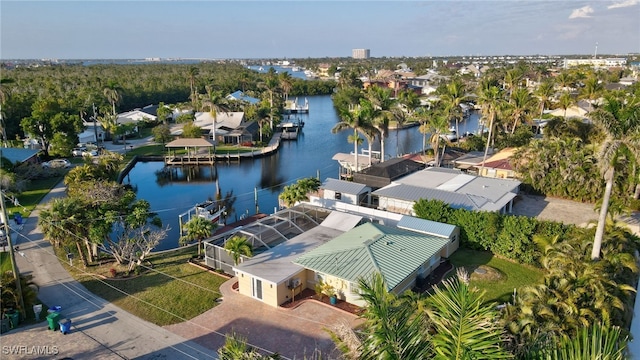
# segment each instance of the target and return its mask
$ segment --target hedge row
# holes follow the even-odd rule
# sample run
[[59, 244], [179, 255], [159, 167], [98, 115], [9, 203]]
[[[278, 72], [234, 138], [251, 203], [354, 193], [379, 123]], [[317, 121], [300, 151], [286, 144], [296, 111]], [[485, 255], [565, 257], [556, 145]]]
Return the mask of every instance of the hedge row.
[[426, 200], [422, 199], [415, 203], [414, 208], [417, 217], [458, 226], [461, 233], [461, 245], [472, 249], [488, 251], [525, 264], [537, 264], [541, 254], [533, 240], [537, 236], [564, 238], [575, 226], [552, 221], [544, 221], [524, 216], [504, 215], [493, 212], [481, 212], [462, 209], [454, 209], [444, 202], [437, 200]]

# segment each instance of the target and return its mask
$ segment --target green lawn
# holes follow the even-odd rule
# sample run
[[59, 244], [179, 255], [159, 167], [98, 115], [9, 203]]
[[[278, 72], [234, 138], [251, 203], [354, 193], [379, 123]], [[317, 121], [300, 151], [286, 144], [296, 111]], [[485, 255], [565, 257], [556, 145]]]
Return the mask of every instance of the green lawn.
[[[122, 279], [114, 280], [108, 275], [106, 280], [98, 279], [94, 276], [83, 274], [76, 270], [70, 269], [65, 265], [72, 275], [90, 291], [119, 307], [137, 316], [160, 326], [181, 322], [194, 317], [210, 309], [216, 305], [216, 299], [221, 296], [219, 292], [219, 286], [227, 279], [186, 263], [193, 253], [193, 248], [178, 250], [174, 252], [153, 256], [149, 260], [153, 265], [153, 269], [130, 279]], [[102, 273], [107, 274], [110, 266], [105, 266], [107, 271]]]
[[29, 183], [27, 190], [23, 192], [18, 196], [18, 200], [21, 206], [15, 206], [9, 202], [6, 202], [7, 208], [7, 212], [12, 219], [15, 212], [19, 212], [23, 217], [27, 217], [33, 210], [37, 204], [41, 201], [44, 196], [46, 196], [53, 187], [63, 180], [63, 176], [57, 176], [45, 179], [33, 180]]
[[464, 248], [460, 248], [449, 258], [452, 264], [457, 267], [465, 267], [471, 271], [481, 265], [486, 265], [498, 270], [504, 277], [499, 280], [477, 280], [472, 277], [471, 284], [482, 290], [486, 291], [485, 299], [489, 301], [494, 301], [498, 303], [511, 302], [514, 289], [520, 288], [524, 286], [536, 284], [541, 282], [543, 277], [543, 272], [539, 269], [534, 268], [496, 257], [490, 252], [477, 251]]
[[0, 252], [0, 272], [3, 273], [7, 272], [12, 270], [9, 253], [7, 252]]

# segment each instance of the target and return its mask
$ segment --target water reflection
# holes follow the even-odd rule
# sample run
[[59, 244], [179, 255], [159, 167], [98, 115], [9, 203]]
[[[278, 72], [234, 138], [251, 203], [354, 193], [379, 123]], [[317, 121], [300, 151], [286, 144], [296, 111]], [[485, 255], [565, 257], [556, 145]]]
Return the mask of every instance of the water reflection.
[[209, 166], [193, 166], [171, 167], [164, 167], [156, 172], [157, 184], [161, 186], [165, 186], [172, 182], [209, 182], [217, 180], [217, 168], [213, 165]]
[[[353, 144], [348, 143], [347, 138], [351, 132], [347, 131], [336, 134], [331, 134], [331, 129], [339, 120], [329, 96], [309, 96], [310, 114], [298, 115], [305, 123], [304, 129], [296, 141], [286, 141], [282, 143], [279, 151], [271, 156], [233, 163], [220, 162], [214, 166], [163, 169], [163, 162], [139, 162], [131, 171], [124, 183], [137, 187], [138, 198], [149, 201], [154, 212], [158, 213], [164, 224], [170, 225], [169, 235], [157, 249], [162, 250], [178, 246], [179, 231], [178, 215], [188, 210], [198, 203], [208, 200], [228, 198], [232, 203], [231, 207], [227, 206], [228, 221], [232, 222], [246, 214], [253, 215], [256, 211], [256, 201], [261, 212], [272, 213], [278, 205], [278, 196], [284, 186], [291, 184], [302, 178], [320, 176], [321, 182], [330, 177], [336, 178], [339, 174], [338, 165], [332, 158], [337, 152], [350, 153], [353, 149]], [[400, 130], [396, 138], [396, 131], [391, 131], [385, 141], [386, 152], [390, 157], [422, 151], [422, 135], [418, 131], [418, 126]], [[470, 119], [460, 124], [461, 133], [477, 127], [477, 115], [473, 115]], [[373, 144], [373, 150], [380, 150], [377, 142]], [[362, 146], [365, 150], [369, 145], [365, 142]]]

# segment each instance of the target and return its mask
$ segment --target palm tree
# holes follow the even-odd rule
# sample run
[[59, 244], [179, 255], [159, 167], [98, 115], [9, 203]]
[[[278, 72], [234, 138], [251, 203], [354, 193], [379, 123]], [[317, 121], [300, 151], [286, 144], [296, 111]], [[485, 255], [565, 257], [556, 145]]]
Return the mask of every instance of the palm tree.
[[189, 220], [185, 225], [186, 230], [186, 234], [180, 237], [179, 241], [183, 246], [194, 240], [198, 240], [198, 256], [202, 255], [201, 254], [201, 250], [202, 240], [208, 237], [210, 237], [213, 231], [218, 225], [202, 217], [196, 216]]
[[380, 135], [381, 153], [381, 157], [380, 161], [384, 163], [385, 157], [385, 138], [388, 137], [389, 121], [391, 114], [391, 109], [395, 106], [396, 102], [391, 96], [391, 90], [375, 86], [368, 88], [366, 99], [371, 103], [371, 109], [370, 116], [372, 120], [372, 124], [375, 129], [377, 129]]
[[107, 85], [103, 90], [104, 95], [111, 104], [112, 106], [112, 115], [117, 116], [116, 112], [115, 105], [121, 101], [122, 97], [121, 93], [122, 89], [115, 81], [110, 81]]
[[585, 80], [584, 85], [580, 92], [580, 97], [587, 100], [590, 105], [590, 110], [593, 111], [594, 107], [594, 103], [601, 95], [604, 88], [603, 84], [600, 83], [597, 77], [591, 76]]
[[430, 137], [429, 141], [434, 152], [434, 162], [436, 167], [439, 167], [440, 163], [439, 150], [439, 144], [442, 137], [449, 129], [449, 120], [447, 109], [439, 109], [435, 111], [422, 113], [421, 115], [426, 117], [419, 129], [422, 134], [430, 133]]
[[493, 305], [485, 303], [482, 293], [468, 285], [469, 278], [465, 271], [459, 269], [457, 278], [446, 280], [441, 288], [434, 288], [434, 293], [426, 301], [425, 310], [433, 326], [433, 334], [432, 343], [436, 354], [435, 359], [502, 359], [511, 358], [510, 354], [500, 347], [502, 332], [496, 321], [497, 315]]
[[465, 90], [466, 92], [465, 85], [459, 80], [457, 79], [446, 85], [444, 94], [442, 94], [440, 98], [448, 112], [449, 118], [453, 118], [455, 121], [456, 133], [459, 137], [459, 121], [462, 120], [463, 116], [462, 110], [460, 106], [462, 102], [466, 100]]
[[191, 66], [188, 71], [187, 76], [190, 86], [190, 91], [192, 102], [192, 104], [195, 110], [196, 93], [197, 91], [196, 83], [196, 79], [199, 74], [199, 70], [196, 66]]
[[569, 88], [573, 87], [573, 82], [574, 80], [570, 73], [563, 71], [555, 78], [556, 83], [560, 86], [563, 91], [568, 91]]
[[610, 200], [615, 179], [614, 175], [617, 167], [624, 166], [626, 158], [636, 162], [640, 157], [640, 105], [635, 97], [624, 101], [608, 95], [603, 106], [599, 108], [591, 114], [592, 120], [604, 131], [605, 139], [600, 145], [598, 156], [598, 162], [606, 183], [596, 230], [591, 258], [599, 259]]
[[349, 129], [353, 129], [353, 134], [348, 136], [348, 142], [354, 144], [354, 172], [358, 172], [359, 169], [358, 164], [358, 146], [364, 141], [358, 134], [365, 131], [371, 127], [370, 120], [367, 116], [366, 110], [362, 110], [360, 104], [352, 109], [341, 109], [339, 110], [341, 121], [335, 125], [330, 131], [335, 134], [344, 130]]
[[524, 74], [519, 68], [514, 68], [506, 71], [503, 81], [503, 88], [507, 93], [510, 98], [512, 92], [517, 88], [518, 88]]
[[577, 336], [571, 337], [564, 335], [551, 341], [551, 346], [540, 351], [536, 354], [531, 354], [532, 358], [543, 360], [561, 360], [584, 359], [597, 359], [620, 360], [628, 359], [625, 354], [628, 340], [628, 336], [623, 336], [620, 328], [615, 326], [613, 327], [605, 326], [595, 323], [581, 328]]
[[213, 119], [212, 136], [213, 142], [216, 143], [217, 141], [216, 137], [217, 117], [220, 112], [228, 113], [230, 109], [228, 101], [224, 95], [219, 91], [214, 91], [211, 86], [206, 86], [207, 93], [207, 97], [203, 104], [205, 106], [209, 107], [209, 112]]
[[481, 106], [481, 112], [485, 121], [489, 119], [489, 130], [483, 158], [480, 170], [480, 174], [482, 174], [488, 153], [488, 151], [492, 138], [492, 134], [495, 120], [500, 107], [503, 100], [501, 90], [490, 81], [489, 81], [481, 85], [478, 96], [478, 102]]
[[540, 84], [536, 90], [535, 89], [535, 94], [539, 100], [540, 106], [540, 118], [543, 118], [544, 111], [554, 93], [554, 84], [552, 80], [547, 80]]
[[82, 235], [83, 231], [87, 226], [82, 221], [83, 207], [78, 198], [62, 198], [51, 200], [50, 207], [40, 212], [38, 222], [46, 238], [52, 243], [54, 247], [71, 246], [75, 245], [77, 252], [84, 267], [88, 267], [88, 261], [82, 245], [87, 242]]
[[280, 88], [283, 90], [285, 96], [285, 100], [288, 100], [288, 94], [291, 90], [293, 85], [293, 79], [290, 73], [285, 71], [280, 73], [279, 72], [278, 79]]
[[359, 359], [429, 359], [433, 353], [431, 344], [429, 340], [428, 326], [422, 313], [415, 314], [416, 300], [407, 295], [399, 297], [389, 292], [385, 280], [379, 273], [375, 273], [370, 279], [359, 279], [360, 297], [368, 304], [364, 313], [365, 323], [362, 329], [366, 336], [362, 340]]
[[566, 117], [567, 109], [574, 105], [575, 101], [575, 100], [572, 96], [568, 91], [563, 91], [560, 96], [558, 100], [558, 105], [564, 110], [564, 114], [563, 116], [566, 120]]
[[233, 259], [234, 261], [234, 265], [238, 265], [242, 255], [249, 257], [253, 256], [252, 255], [252, 248], [250, 244], [245, 236], [234, 235], [225, 242], [224, 248]]
[[513, 119], [513, 126], [510, 134], [514, 134], [517, 126], [520, 123], [525, 123], [529, 118], [530, 113], [533, 108], [534, 104], [534, 100], [530, 93], [527, 89], [519, 88], [514, 90], [511, 94], [510, 99], [510, 103], [508, 108]]

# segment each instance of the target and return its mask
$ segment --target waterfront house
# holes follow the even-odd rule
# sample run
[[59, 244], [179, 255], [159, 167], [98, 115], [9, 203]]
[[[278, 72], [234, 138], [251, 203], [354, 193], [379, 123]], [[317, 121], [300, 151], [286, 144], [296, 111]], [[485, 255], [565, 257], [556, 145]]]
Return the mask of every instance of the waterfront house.
[[[457, 228], [452, 225], [437, 223], [415, 218], [405, 217], [394, 227], [367, 222], [344, 233], [297, 258], [294, 263], [305, 268], [305, 276], [308, 286], [321, 282], [334, 288], [337, 298], [361, 306], [366, 305], [360, 296], [358, 283], [360, 279], [370, 279], [374, 273], [380, 273], [384, 279], [389, 292], [400, 294], [414, 287], [418, 279], [423, 279], [439, 266], [442, 258], [450, 256], [459, 246]], [[425, 228], [425, 233], [419, 230]]]
[[512, 211], [513, 202], [519, 191], [520, 181], [513, 179], [499, 179], [483, 177], [464, 173], [458, 169], [435, 168], [428, 168], [397, 180], [382, 188], [372, 192], [373, 199], [377, 198], [378, 207], [381, 209], [402, 214], [414, 215], [413, 206], [415, 202], [422, 199], [431, 200], [439, 200], [448, 204], [453, 208], [461, 208], [474, 211], [488, 211], [504, 213], [508, 213]]
[[256, 98], [247, 95], [243, 92], [240, 90], [238, 90], [226, 96], [227, 99], [231, 101], [242, 101], [252, 105], [258, 104], [260, 100]]
[[223, 247], [226, 240], [236, 235], [245, 236], [254, 249], [254, 257], [244, 259], [232, 268], [238, 280], [238, 292], [273, 306], [283, 304], [302, 292], [305, 288], [314, 289], [319, 280], [334, 287], [339, 298], [353, 304], [364, 305], [357, 292], [357, 284], [359, 277], [366, 278], [375, 272], [380, 272], [386, 280], [390, 290], [398, 293], [413, 288], [417, 279], [425, 277], [440, 264], [442, 258], [450, 256], [459, 246], [459, 229], [455, 226], [347, 204], [340, 205], [349, 208], [342, 212], [314, 205], [325, 200], [314, 198], [311, 202], [283, 210], [253, 223], [235, 229], [205, 243], [205, 260], [210, 267], [223, 268], [221, 264], [230, 261]]
[[407, 158], [395, 158], [384, 162], [375, 164], [353, 175], [353, 182], [364, 184], [375, 190], [390, 184], [392, 181], [422, 169], [426, 166], [425, 165]]
[[[244, 112], [221, 112], [217, 114], [215, 123], [216, 127], [215, 133], [216, 137], [215, 142], [222, 144], [233, 144], [237, 145], [245, 143], [250, 143], [257, 138], [258, 132], [258, 126], [256, 122], [245, 122]], [[212, 130], [214, 121], [213, 116], [208, 112], [196, 112], [194, 124], [202, 129], [204, 134], [208, 134], [210, 140], [214, 134]]]
[[319, 189], [320, 197], [326, 199], [331, 199], [348, 204], [358, 205], [368, 201], [371, 188], [363, 184], [356, 182], [327, 178]]

